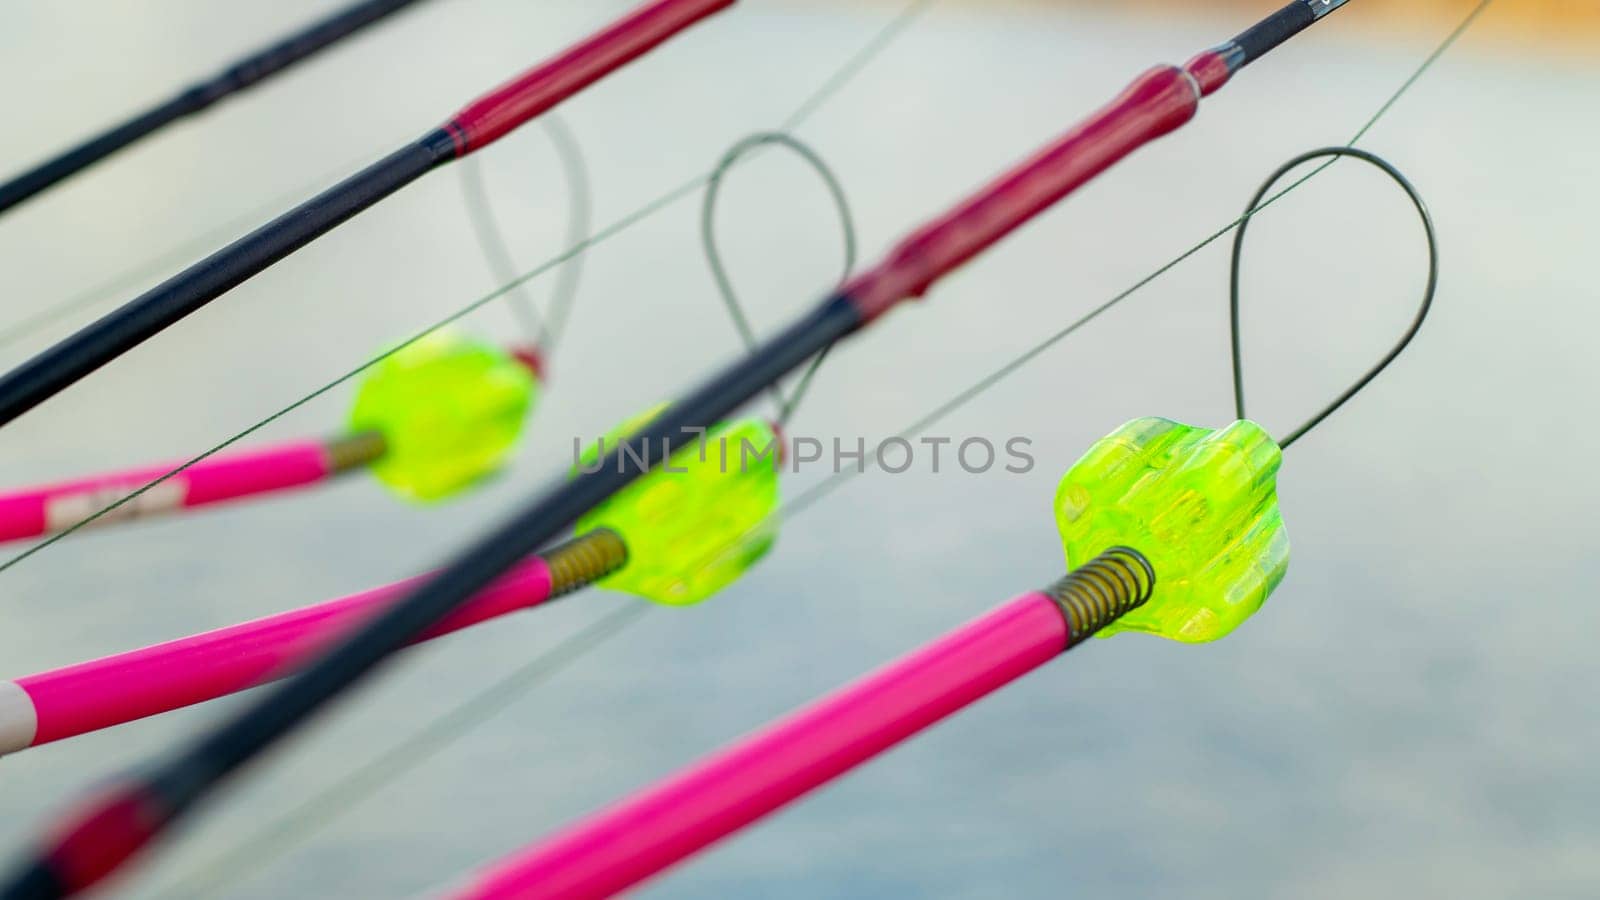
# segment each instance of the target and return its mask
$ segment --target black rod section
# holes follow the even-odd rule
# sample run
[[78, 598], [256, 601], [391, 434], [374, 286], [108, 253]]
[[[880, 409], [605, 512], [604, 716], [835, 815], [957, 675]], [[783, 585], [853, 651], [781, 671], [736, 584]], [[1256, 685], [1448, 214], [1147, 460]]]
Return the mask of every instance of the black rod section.
[[216, 75], [188, 87], [172, 97], [96, 135], [0, 185], [0, 214], [180, 119], [202, 111], [223, 98], [242, 91], [310, 57], [349, 36], [413, 4], [419, 0], [364, 0], [242, 59]]
[[455, 148], [451, 136], [441, 128], [381, 160], [138, 297], [0, 377], [0, 425], [4, 425], [303, 246], [441, 164], [454, 158]]
[[1293, 0], [1289, 4], [1236, 37], [1232, 42], [1243, 55], [1235, 69], [1259, 58], [1313, 24], [1319, 19], [1343, 5], [1348, 0]]

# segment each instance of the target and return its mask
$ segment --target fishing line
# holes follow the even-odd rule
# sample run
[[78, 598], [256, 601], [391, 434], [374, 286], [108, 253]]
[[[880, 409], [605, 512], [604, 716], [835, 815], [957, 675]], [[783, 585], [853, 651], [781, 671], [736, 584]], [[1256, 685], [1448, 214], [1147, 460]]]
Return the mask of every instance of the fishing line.
[[[579, 633], [467, 701], [461, 709], [472, 713], [449, 712], [435, 719], [406, 741], [354, 770], [271, 825], [223, 853], [178, 883], [180, 890], [214, 887], [225, 877], [276, 859], [302, 838], [329, 825], [358, 804], [372, 798], [410, 770], [463, 739], [532, 688], [578, 662], [599, 644]], [[1100, 305], [936, 408], [896, 434], [903, 439], [914, 438], [994, 386], [1073, 333], [1231, 231], [1236, 232], [1234, 264], [1230, 279], [1230, 312], [1237, 323], [1240, 248], [1246, 223], [1261, 211], [1286, 196], [1345, 156], [1357, 158], [1379, 167], [1402, 187], [1418, 210], [1427, 238], [1429, 262], [1428, 284], [1419, 314], [1396, 347], [1372, 370], [1304, 426], [1285, 438], [1284, 447], [1303, 436], [1367, 385], [1407, 347], [1429, 311], [1437, 286], [1438, 258], [1435, 228], [1418, 191], [1395, 167], [1371, 153], [1347, 146], [1326, 148], [1301, 154], [1275, 171], [1256, 192], [1243, 215], [1221, 227]], [[1350, 141], [1352, 145], [1366, 134], [1470, 26], [1493, 0], [1482, 0], [1360, 128]], [[784, 504], [772, 518], [790, 523], [815, 504], [873, 466], [869, 457], [860, 469], [837, 472]], [[1329, 159], [1279, 192], [1263, 199], [1273, 186], [1295, 168], [1321, 156]], [[612, 637], [655, 607], [637, 603], [631, 618], [613, 612], [598, 622], [597, 626], [617, 620]], [[1240, 418], [1243, 414], [1242, 388], [1235, 383]], [[1232, 343], [1237, 362], [1237, 336]]]
[[1387, 354], [1328, 405], [1278, 442], [1281, 449], [1286, 449], [1329, 417], [1381, 374], [1408, 346], [1422, 327], [1432, 307], [1438, 285], [1439, 257], [1435, 227], [1431, 215], [1416, 188], [1402, 173], [1386, 160], [1370, 152], [1347, 146], [1325, 148], [1304, 153], [1285, 163], [1264, 182], [1247, 206], [1247, 210], [1235, 233], [1231, 259], [1229, 295], [1231, 352], [1236, 418], [1247, 419], [1245, 408], [1240, 319], [1241, 265], [1244, 239], [1249, 221], [1259, 209], [1260, 201], [1277, 182], [1300, 165], [1315, 159], [1349, 157], [1363, 161], [1381, 170], [1406, 193], [1419, 215], [1426, 236], [1428, 257], [1428, 275], [1421, 303], [1410, 326]]
[[[640, 206], [549, 259], [347, 371], [91, 514], [87, 517], [0, 563], [0, 574], [104, 517], [185, 471], [326, 394], [429, 335], [460, 320], [511, 291], [560, 266], [596, 245], [606, 242], [703, 188], [710, 178], [710, 171], [694, 176]], [[940, 0], [912, 0], [787, 117], [780, 130], [792, 131], [818, 111], [873, 61], [905, 28]]]
[[[792, 151], [811, 167], [827, 188], [840, 220], [843, 239], [843, 272], [833, 288], [841, 287], [855, 269], [857, 258], [857, 233], [847, 196], [836, 174], [818, 153], [800, 140], [785, 132], [761, 132], [741, 140], [725, 153], [712, 173], [702, 203], [700, 229], [703, 252], [720, 296], [747, 350], [752, 353], [758, 351], [759, 343], [730, 279], [716, 240], [715, 215], [725, 175], [731, 168], [752, 151], [768, 146], [778, 146]], [[777, 424], [781, 430], [786, 426], [832, 347], [831, 345], [815, 357], [800, 377], [792, 396], [786, 398], [780, 385], [775, 384], [769, 389], [778, 410]]]
[[[563, 332], [581, 281], [583, 257], [580, 253], [558, 271], [547, 308], [547, 315], [541, 316], [525, 285], [516, 286], [506, 300], [525, 338], [548, 360]], [[589, 235], [593, 218], [593, 192], [586, 158], [572, 128], [553, 111], [541, 119], [564, 175], [568, 202], [567, 229], [562, 245], [580, 245]], [[462, 196], [479, 247], [495, 282], [501, 284], [516, 280], [518, 271], [484, 183], [481, 160], [476, 155], [467, 157], [459, 171]]]

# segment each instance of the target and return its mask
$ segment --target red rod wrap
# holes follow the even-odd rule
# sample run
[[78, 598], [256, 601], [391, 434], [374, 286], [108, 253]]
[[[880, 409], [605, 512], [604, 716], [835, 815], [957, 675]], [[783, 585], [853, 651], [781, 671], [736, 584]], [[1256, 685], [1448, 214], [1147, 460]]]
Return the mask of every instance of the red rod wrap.
[[952, 211], [906, 238], [882, 264], [857, 276], [843, 290], [868, 322], [905, 298], [921, 296], [935, 282], [1142, 145], [1182, 126], [1195, 115], [1199, 100], [1195, 83], [1183, 69], [1162, 65], [1141, 75], [1118, 97], [1045, 150], [978, 192]]
[[1193, 76], [1200, 87], [1203, 96], [1209, 96], [1228, 82], [1233, 73], [1222, 50], [1212, 49], [1198, 54], [1185, 65], [1185, 69]]
[[52, 836], [53, 849], [48, 858], [50, 870], [69, 893], [81, 892], [104, 880], [144, 847], [159, 830], [165, 818], [157, 801], [141, 790], [117, 784], [104, 790], [79, 807]]
[[555, 57], [531, 69], [466, 106], [444, 127], [455, 138], [458, 158], [487, 145], [649, 51], [691, 25], [734, 4], [735, 0], [653, 0]]

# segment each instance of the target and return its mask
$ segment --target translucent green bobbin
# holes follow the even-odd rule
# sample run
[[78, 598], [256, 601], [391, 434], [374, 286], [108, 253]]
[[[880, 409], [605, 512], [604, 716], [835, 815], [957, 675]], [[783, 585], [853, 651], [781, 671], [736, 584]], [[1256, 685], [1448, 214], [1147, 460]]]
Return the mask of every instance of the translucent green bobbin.
[[349, 419], [349, 427], [356, 432], [376, 432], [384, 437], [386, 452], [370, 466], [377, 478], [400, 495], [418, 501], [436, 501], [464, 489], [501, 469], [512, 451], [537, 398], [538, 379], [528, 365], [507, 351], [452, 330], [441, 330], [425, 337], [381, 361], [359, 387]]
[[[579, 534], [605, 527], [622, 535], [629, 549], [626, 566], [598, 582], [601, 586], [667, 605], [681, 606], [701, 603], [739, 578], [768, 552], [776, 538], [778, 522], [775, 516], [780, 500], [781, 439], [769, 423], [752, 418], [719, 425], [674, 454], [668, 463], [646, 475], [582, 517], [574, 530]], [[607, 452], [657, 415], [664, 405], [624, 423], [601, 440]], [[599, 444], [580, 456], [580, 465], [589, 470], [600, 462]]]
[[1069, 568], [1083, 564], [1111, 546], [1135, 547], [1151, 561], [1158, 576], [1152, 599], [1102, 631], [1101, 636], [1137, 630], [1184, 642], [1207, 642], [1227, 635], [1258, 610], [1286, 574], [1290, 544], [1277, 506], [1276, 475], [1282, 460], [1281, 449], [1261, 427], [1245, 419], [1215, 431], [1155, 417], [1132, 420], [1092, 446], [1061, 480], [1055, 499], [1055, 513]]

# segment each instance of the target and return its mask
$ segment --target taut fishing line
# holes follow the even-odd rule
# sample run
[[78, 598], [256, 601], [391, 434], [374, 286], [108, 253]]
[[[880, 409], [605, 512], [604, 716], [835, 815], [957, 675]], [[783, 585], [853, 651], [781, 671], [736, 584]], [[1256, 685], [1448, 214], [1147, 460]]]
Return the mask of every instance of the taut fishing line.
[[[554, 678], [655, 608], [644, 604], [633, 604], [611, 612], [499, 680], [455, 709], [436, 717], [409, 738], [349, 773], [260, 831], [217, 856], [167, 890], [190, 896], [220, 885], [225, 877], [237, 883], [241, 872], [258, 869], [377, 794], [406, 773], [461, 740], [537, 686]], [[1426, 239], [1428, 259], [1427, 285], [1416, 317], [1398, 342], [1380, 362], [1279, 445], [1285, 448], [1321, 423], [1382, 373], [1410, 344], [1430, 311], [1437, 287], [1439, 254], [1433, 221], [1416, 188], [1393, 165], [1374, 154], [1354, 147], [1469, 28], [1494, 0], [1481, 0], [1360, 128], [1346, 146], [1324, 148], [1299, 155], [1274, 171], [1252, 198], [1244, 214], [1210, 234], [1113, 297], [925, 415], [896, 435], [911, 439], [964, 406], [1084, 326], [1231, 231], [1236, 233], [1229, 291], [1234, 390], [1239, 418], [1244, 418], [1239, 319], [1241, 257], [1245, 227], [1253, 217], [1345, 157], [1358, 158], [1384, 171], [1407, 195], [1419, 213]], [[786, 503], [773, 517], [787, 523], [872, 466], [870, 458], [861, 469], [838, 472]], [[1275, 185], [1300, 165], [1323, 157], [1326, 161], [1279, 192], [1266, 196]], [[729, 302], [737, 328], [741, 317], [736, 297]], [[707, 242], [710, 259], [717, 260], [714, 242]], [[709, 217], [703, 216], [703, 233], [710, 236]]]
[[[620, 234], [697, 191], [709, 182], [712, 172], [699, 174], [668, 190], [531, 269], [347, 371], [103, 507], [78, 522], [0, 563], [0, 574], [129, 503], [181, 473], [317, 399], [433, 333], [460, 320], [514, 290]], [[793, 131], [849, 83], [907, 27], [939, 0], [912, 0], [796, 108], [782, 123], [780, 131]]]

